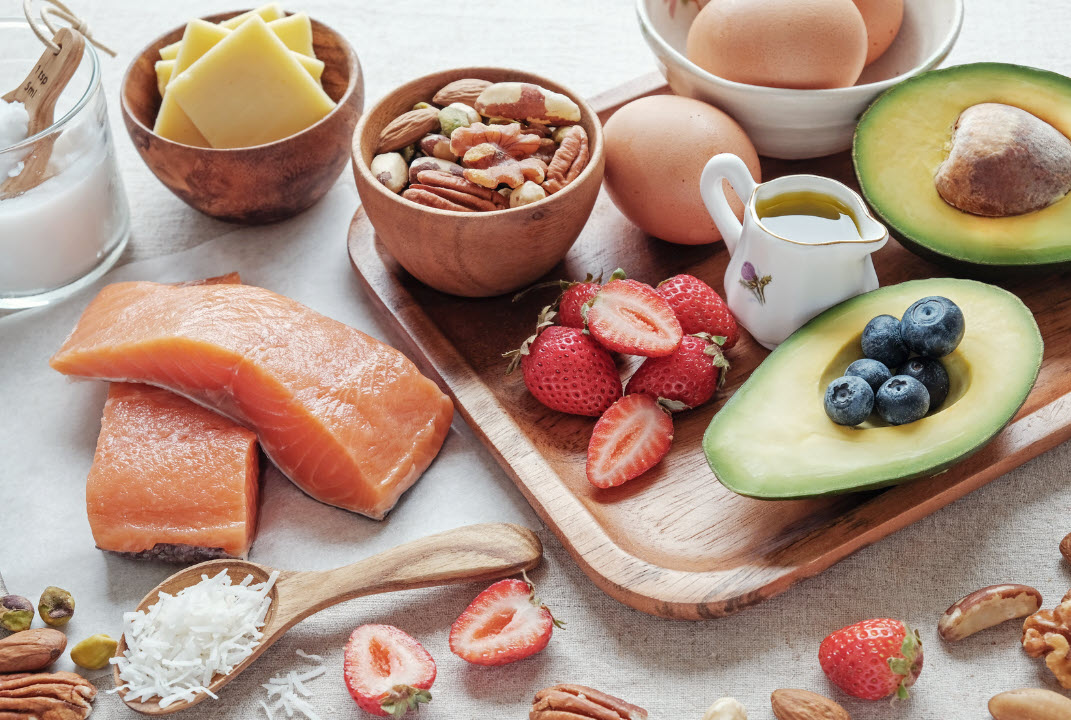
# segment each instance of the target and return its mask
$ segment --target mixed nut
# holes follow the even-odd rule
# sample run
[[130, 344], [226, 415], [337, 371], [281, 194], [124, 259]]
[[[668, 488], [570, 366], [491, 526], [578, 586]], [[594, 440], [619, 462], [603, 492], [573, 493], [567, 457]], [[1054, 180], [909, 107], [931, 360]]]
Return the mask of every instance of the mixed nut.
[[532, 709], [529, 715], [529, 720], [647, 720], [648, 714], [646, 710], [613, 696], [586, 686], [571, 684], [560, 684], [539, 691], [534, 698]]
[[486, 212], [528, 205], [562, 190], [578, 177], [590, 160], [589, 138], [581, 125], [581, 108], [568, 97], [531, 83], [517, 82], [494, 83], [472, 78], [453, 81], [436, 92], [431, 102], [421, 102], [386, 125], [380, 133], [369, 171], [388, 189], [417, 204], [454, 212]]

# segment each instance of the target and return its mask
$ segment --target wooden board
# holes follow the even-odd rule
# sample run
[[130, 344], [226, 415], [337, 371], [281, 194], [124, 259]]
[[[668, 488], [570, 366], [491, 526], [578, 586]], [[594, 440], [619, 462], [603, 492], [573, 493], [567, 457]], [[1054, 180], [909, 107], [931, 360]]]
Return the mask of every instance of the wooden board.
[[[701, 619], [727, 615], [781, 593], [798, 580], [819, 573], [849, 554], [928, 515], [1071, 437], [1071, 285], [1069, 274], [1025, 277], [1001, 285], [1018, 294], [1035, 314], [1046, 343], [1044, 363], [1036, 387], [1013, 423], [983, 450], [941, 475], [882, 491], [800, 501], [762, 501], [735, 495], [717, 483], [700, 450], [700, 437], [715, 412], [768, 353], [745, 335], [730, 355], [733, 365], [726, 387], [713, 405], [676, 416], [674, 448], [664, 462], [641, 478], [619, 488], [598, 491], [585, 480], [585, 451], [594, 420], [546, 410], [527, 393], [519, 373], [506, 377], [503, 354], [531, 334], [539, 307], [552, 301], [556, 291], [534, 292], [515, 304], [509, 297], [474, 300], [444, 295], [417, 282], [377, 245], [370, 225], [360, 208], [350, 228], [349, 249], [354, 266], [370, 295], [407, 336], [414, 358], [453, 395], [459, 411], [594, 583], [614, 598], [643, 612], [678, 619]], [[649, 238], [623, 218], [603, 192], [581, 237], [565, 259], [547, 278], [577, 278], [622, 266], [630, 276], [651, 283], [680, 272], [694, 273], [720, 291], [728, 255], [721, 243], [697, 248], [673, 245]], [[891, 242], [874, 257], [882, 285], [948, 273]], [[820, 173], [856, 185], [847, 153], [815, 161], [782, 162], [763, 159], [764, 179], [795, 172]], [[623, 103], [640, 95], [666, 91], [658, 76], [641, 79], [594, 101], [603, 120]], [[994, 352], [1005, 351], [994, 337]]]

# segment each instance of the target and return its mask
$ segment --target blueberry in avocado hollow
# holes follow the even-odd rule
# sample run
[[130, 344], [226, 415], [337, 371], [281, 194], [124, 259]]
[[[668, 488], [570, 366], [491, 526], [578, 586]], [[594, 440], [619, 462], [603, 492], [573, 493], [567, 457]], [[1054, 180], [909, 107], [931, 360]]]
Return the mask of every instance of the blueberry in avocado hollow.
[[873, 389], [863, 378], [856, 376], [844, 376], [831, 382], [826, 391], [824, 403], [826, 413], [832, 421], [840, 425], [855, 426], [860, 424], [867, 420], [873, 410], [875, 398]]
[[866, 325], [862, 333], [861, 343], [864, 356], [869, 359], [877, 360], [889, 368], [896, 367], [908, 359], [910, 353], [901, 336], [901, 321], [890, 315], [884, 314], [872, 318]]
[[950, 388], [950, 382], [948, 374], [941, 361], [934, 358], [922, 357], [917, 357], [911, 359], [898, 369], [896, 374], [913, 377], [921, 382], [926, 388], [930, 397], [929, 412], [933, 412], [942, 406], [946, 399]]
[[844, 374], [847, 376], [856, 376], [861, 378], [866, 381], [875, 393], [893, 374], [886, 365], [876, 360], [865, 358], [853, 362], [849, 365]]
[[910, 376], [898, 375], [891, 378], [881, 386], [875, 396], [875, 407], [880, 417], [891, 425], [902, 425], [914, 422], [924, 417], [929, 410], [930, 400], [926, 387], [918, 380]]
[[930, 296], [917, 301], [908, 308], [900, 322], [900, 335], [908, 349], [920, 355], [933, 358], [944, 357], [956, 349], [961, 341], [965, 331], [965, 322], [963, 313], [957, 305], [947, 298], [939, 296]]

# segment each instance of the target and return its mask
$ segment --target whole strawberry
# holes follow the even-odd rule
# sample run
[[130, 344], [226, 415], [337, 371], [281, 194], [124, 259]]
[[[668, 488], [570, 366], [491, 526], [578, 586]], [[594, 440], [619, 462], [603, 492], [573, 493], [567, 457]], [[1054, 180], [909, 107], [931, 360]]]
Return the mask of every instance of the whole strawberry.
[[601, 284], [596, 280], [588, 280], [570, 284], [563, 292], [558, 301], [559, 324], [568, 327], [584, 329], [585, 322], [582, 312], [583, 306], [593, 298], [601, 288]]
[[628, 381], [627, 394], [644, 393], [658, 400], [669, 410], [675, 412], [695, 408], [709, 401], [723, 384], [725, 372], [729, 366], [716, 339], [704, 334], [685, 336], [677, 350], [672, 355], [658, 358], [647, 358]]
[[874, 619], [858, 623], [834, 632], [823, 641], [819, 650], [820, 665], [830, 681], [850, 696], [870, 700], [878, 700], [896, 693], [900, 699], [908, 698], [907, 688], [914, 684], [922, 670], [923, 662], [922, 642], [917, 630], [912, 630], [900, 621], [891, 619]]
[[610, 353], [579, 328], [550, 325], [555, 314], [547, 309], [542, 316], [535, 335], [525, 341], [521, 348], [505, 355], [514, 357], [506, 373], [512, 372], [519, 365], [522, 369], [525, 385], [536, 399], [549, 408], [566, 413], [588, 416], [599, 416], [622, 396], [622, 386], [618, 372]]
[[657, 286], [656, 292], [667, 301], [675, 313], [684, 333], [691, 334], [703, 333], [726, 338], [722, 346], [726, 349], [733, 348], [739, 337], [739, 330], [734, 317], [722, 297], [711, 287], [694, 276], [681, 274], [665, 280]]

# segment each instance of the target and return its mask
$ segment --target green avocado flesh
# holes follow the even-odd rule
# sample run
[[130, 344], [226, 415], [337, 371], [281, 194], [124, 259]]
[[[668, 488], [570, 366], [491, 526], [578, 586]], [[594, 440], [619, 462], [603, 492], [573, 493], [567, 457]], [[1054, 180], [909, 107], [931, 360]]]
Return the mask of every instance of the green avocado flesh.
[[[707, 460], [719, 481], [734, 492], [759, 498], [784, 499], [848, 492], [890, 485], [939, 472], [984, 446], [1009, 422], [1024, 403], [1038, 375], [1044, 345], [1032, 313], [1016, 296], [995, 286], [969, 280], [939, 278], [906, 282], [861, 295], [828, 309], [792, 335], [765, 360], [716, 415], [705, 433], [703, 444]], [[825, 415], [823, 398], [828, 383], [842, 375], [850, 363], [862, 357], [860, 335], [868, 320], [883, 313], [899, 317], [915, 300], [932, 295], [947, 296], [963, 310], [966, 332], [956, 351], [942, 359], [950, 377], [949, 398], [935, 412], [914, 423], [898, 426], [885, 425], [876, 415], [858, 428], [836, 425]]]
[[863, 115], [854, 134], [853, 159], [863, 195], [892, 231], [910, 248], [964, 263], [994, 266], [1024, 266], [1057, 264], [1071, 261], [1071, 194], [1040, 210], [1011, 217], [982, 217], [961, 211], [944, 202], [933, 183], [938, 168], [948, 155], [954, 128], [961, 112], [976, 104], [992, 102], [1015, 106], [1035, 115], [1071, 138], [1071, 78], [1051, 72], [1011, 64], [979, 63], [926, 72], [897, 85], [880, 96]]

